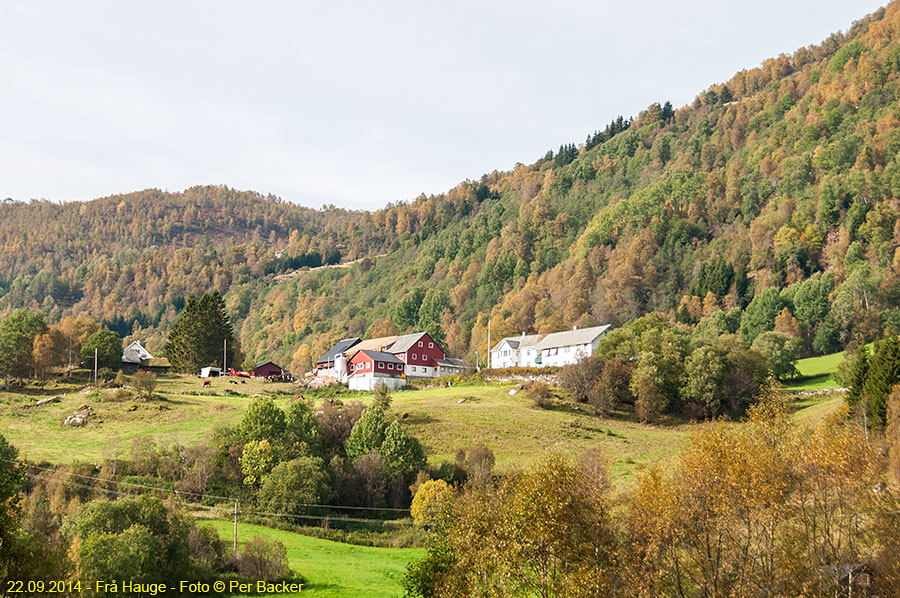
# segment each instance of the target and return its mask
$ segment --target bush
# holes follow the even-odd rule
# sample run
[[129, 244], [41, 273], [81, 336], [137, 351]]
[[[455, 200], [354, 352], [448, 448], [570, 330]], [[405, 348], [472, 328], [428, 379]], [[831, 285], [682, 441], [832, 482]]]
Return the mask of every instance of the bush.
[[535, 405], [539, 408], [546, 408], [550, 406], [553, 394], [549, 385], [541, 381], [535, 381], [527, 386], [527, 395], [533, 400]]
[[301, 457], [277, 464], [264, 479], [259, 495], [260, 506], [273, 512], [282, 512], [301, 513], [307, 510], [302, 504], [326, 504], [331, 498], [333, 493], [330, 484], [330, 478], [321, 459], [316, 457]]
[[498, 378], [513, 377], [525, 377], [553, 375], [560, 372], [561, 368], [557, 366], [550, 366], [546, 367], [514, 367], [499, 369], [483, 369], [480, 373], [480, 377], [486, 380]]
[[613, 409], [621, 405], [635, 402], [630, 389], [631, 378], [634, 367], [621, 361], [611, 359], [604, 361], [600, 376], [591, 389], [588, 396], [588, 401], [598, 415], [605, 416]]
[[157, 379], [155, 375], [149, 372], [139, 371], [132, 376], [131, 384], [132, 388], [137, 392], [139, 398], [150, 400], [157, 385]]
[[452, 488], [443, 480], [430, 480], [423, 483], [417, 490], [411, 504], [411, 514], [415, 522], [419, 524], [434, 523], [452, 497]]
[[134, 396], [130, 391], [124, 388], [119, 388], [115, 390], [113, 396], [115, 401], [120, 402], [131, 400]]
[[240, 575], [249, 579], [271, 582], [283, 579], [290, 574], [286, 554], [286, 549], [281, 542], [274, 540], [267, 540], [259, 536], [255, 536], [246, 542], [241, 552], [238, 556], [236, 565]]
[[392, 400], [392, 398], [387, 388], [387, 386], [383, 383], [380, 382], [375, 385], [373, 396], [373, 406], [382, 410], [383, 411], [387, 411], [390, 407]]
[[603, 359], [597, 356], [590, 356], [582, 359], [578, 362], [564, 367], [560, 371], [558, 377], [560, 385], [569, 392], [572, 399], [582, 403], [587, 401], [596, 382], [600, 379], [603, 368]]

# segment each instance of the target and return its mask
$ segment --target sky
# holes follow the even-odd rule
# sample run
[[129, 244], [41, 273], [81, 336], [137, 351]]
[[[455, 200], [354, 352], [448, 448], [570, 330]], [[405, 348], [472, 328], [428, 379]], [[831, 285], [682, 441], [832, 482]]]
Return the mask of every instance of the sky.
[[72, 201], [150, 188], [177, 191], [195, 185], [218, 184], [261, 192], [311, 207], [327, 205], [366, 210], [448, 190], [461, 181], [533, 161], [564, 143], [579, 143], [618, 115], [633, 116], [653, 102], [684, 105], [712, 84], [725, 82], [738, 70], [759, 66], [765, 59], [819, 42], [885, 4], [885, 0], [632, 1], [614, 0], [535, 2], [520, 0], [363, 2], [209, 1], [3, 2], [0, 10], [0, 198]]

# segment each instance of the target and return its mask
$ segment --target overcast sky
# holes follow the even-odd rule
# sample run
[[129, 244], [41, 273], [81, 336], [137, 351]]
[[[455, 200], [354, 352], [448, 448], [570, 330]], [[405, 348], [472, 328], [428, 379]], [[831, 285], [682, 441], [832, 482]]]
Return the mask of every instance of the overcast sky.
[[153, 187], [174, 191], [198, 184], [220, 184], [272, 194], [305, 205], [376, 209], [390, 202], [445, 191], [464, 179], [530, 162], [563, 143], [579, 142], [618, 115], [633, 116], [654, 101], [685, 105], [705, 88], [781, 53], [819, 42], [884, 4], [884, 0], [627, 1], [476, 1], [352, 2], [202, 1], [16, 2], [0, 0], [0, 197], [81, 200]]

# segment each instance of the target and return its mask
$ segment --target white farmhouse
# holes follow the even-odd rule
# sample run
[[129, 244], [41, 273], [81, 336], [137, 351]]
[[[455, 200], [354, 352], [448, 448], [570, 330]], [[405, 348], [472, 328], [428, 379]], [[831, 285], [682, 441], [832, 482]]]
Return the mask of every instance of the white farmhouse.
[[520, 336], [504, 338], [491, 349], [491, 358], [490, 367], [496, 369], [512, 367], [540, 367], [539, 350], [535, 347], [543, 335], [527, 335], [523, 332]]
[[562, 366], [573, 364], [585, 357], [593, 355], [601, 338], [606, 334], [611, 327], [610, 325], [583, 328], [575, 327], [569, 331], [551, 333], [543, 337], [534, 347], [540, 352], [540, 363], [541, 367]]

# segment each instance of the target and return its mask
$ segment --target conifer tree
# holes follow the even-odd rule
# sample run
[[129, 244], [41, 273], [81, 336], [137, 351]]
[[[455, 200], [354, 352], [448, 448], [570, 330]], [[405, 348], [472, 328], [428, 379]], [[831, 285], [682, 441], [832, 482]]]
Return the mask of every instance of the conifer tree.
[[867, 401], [867, 407], [869, 415], [876, 426], [884, 426], [886, 415], [886, 401], [894, 386], [900, 383], [900, 341], [896, 338], [889, 338], [876, 343], [874, 353], [870, 362], [863, 389], [863, 394]]
[[176, 371], [189, 372], [208, 365], [222, 366], [223, 353], [227, 343], [227, 364], [234, 364], [239, 357], [239, 352], [235, 342], [233, 327], [226, 311], [224, 301], [218, 291], [203, 294], [199, 300], [193, 294], [189, 297], [184, 309], [170, 330], [163, 351]]

